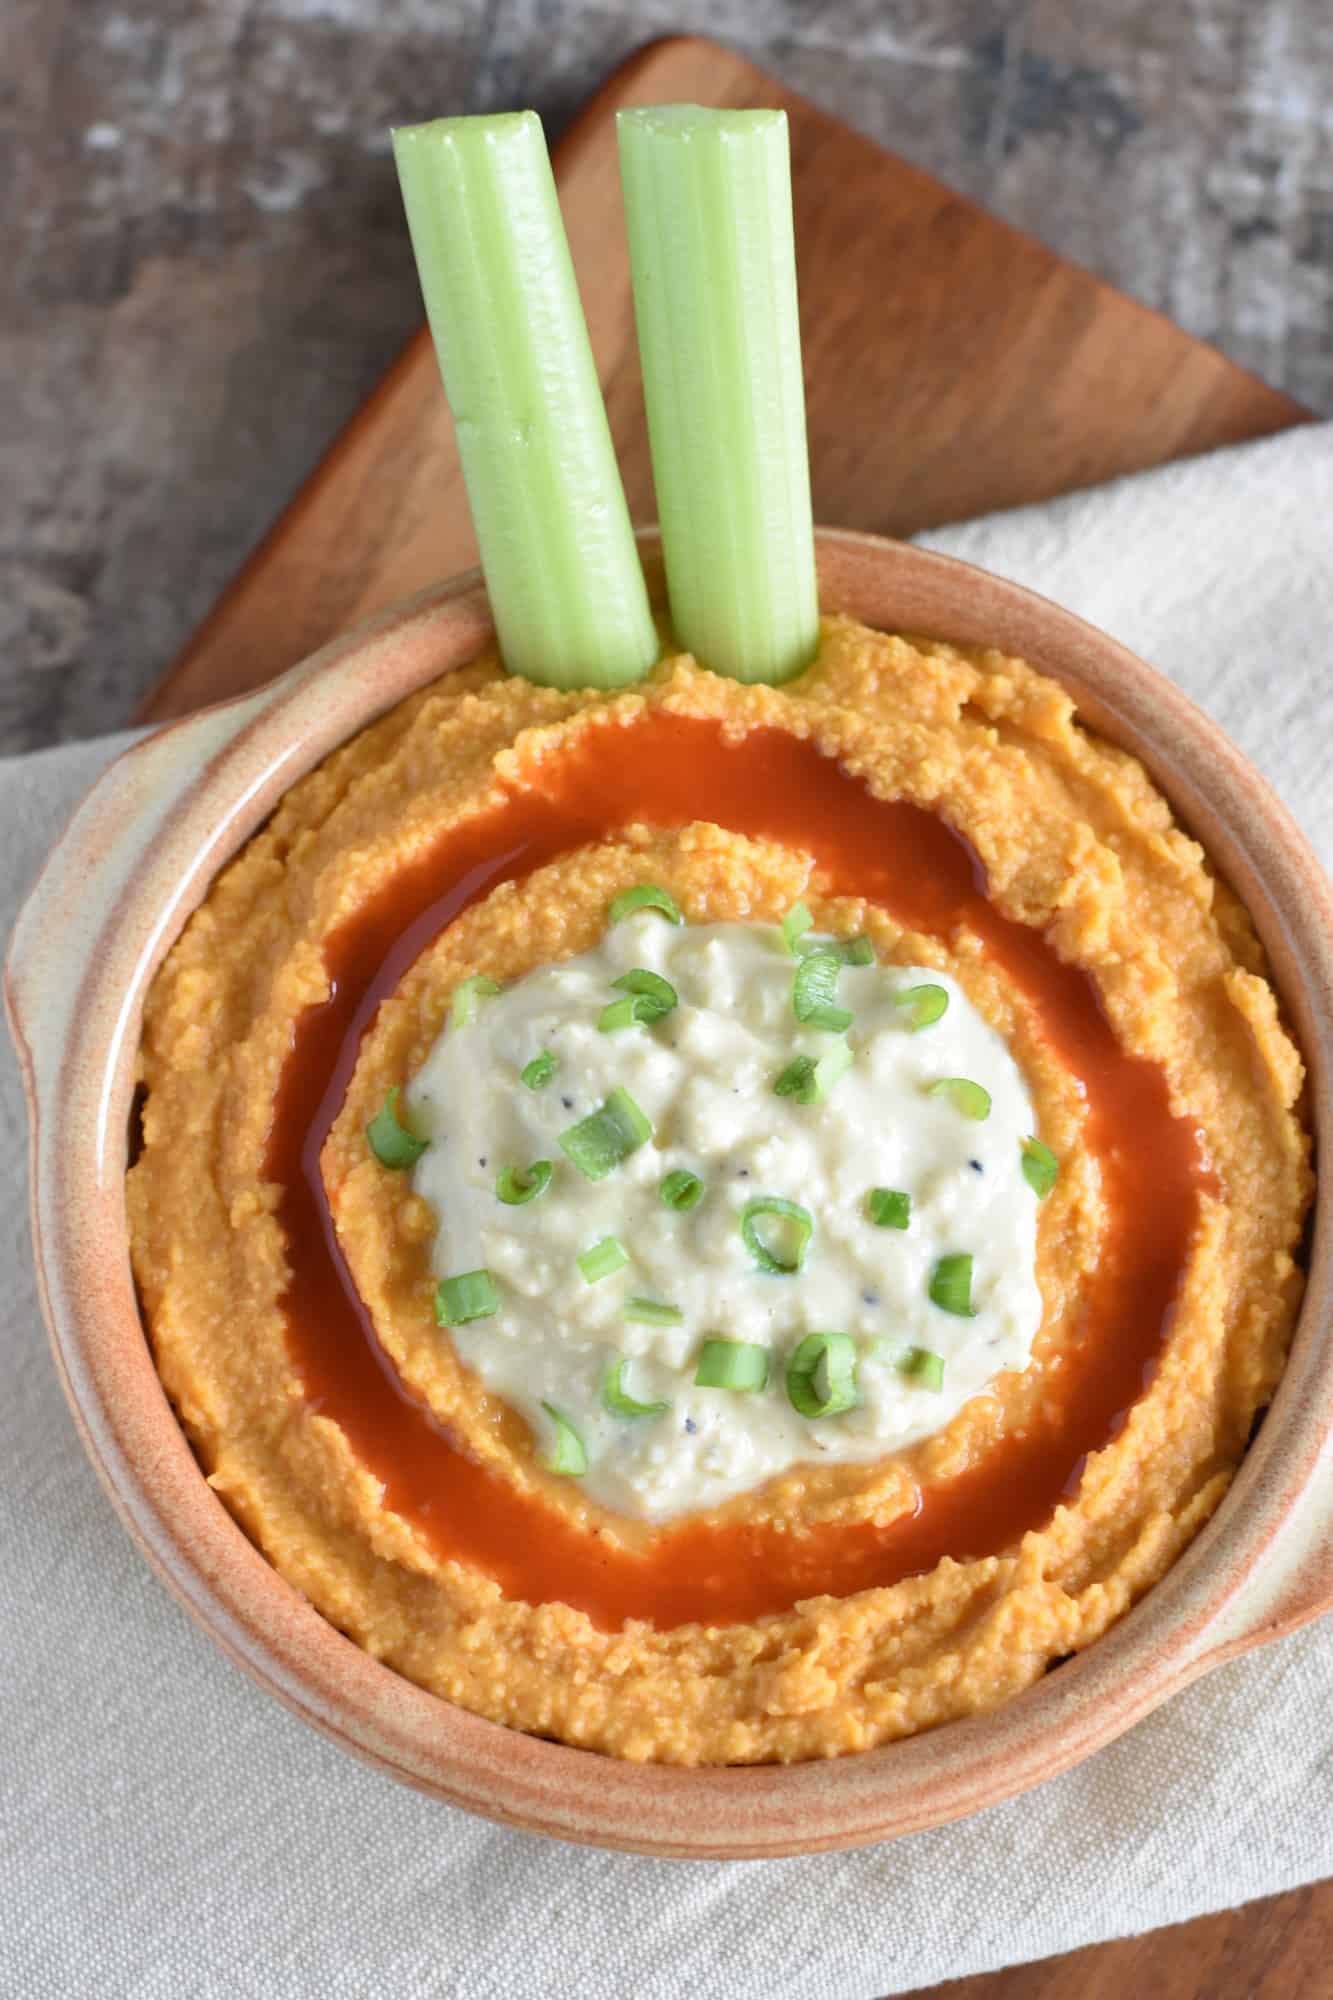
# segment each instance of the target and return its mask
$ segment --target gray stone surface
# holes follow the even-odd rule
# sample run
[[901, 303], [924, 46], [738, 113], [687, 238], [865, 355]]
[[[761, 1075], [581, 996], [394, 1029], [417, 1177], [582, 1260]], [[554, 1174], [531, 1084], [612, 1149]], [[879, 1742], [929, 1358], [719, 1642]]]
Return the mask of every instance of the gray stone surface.
[[653, 34], [694, 27], [735, 43], [816, 100], [1162, 310], [1321, 411], [1333, 409], [1333, 11], [1330, 0], [667, 0], [601, 7], [586, 0], [5, 0], [0, 34], [0, 752], [120, 724], [416, 323], [418, 304], [387, 143], [387, 125], [450, 110], [533, 102], [556, 129], [618, 56]]

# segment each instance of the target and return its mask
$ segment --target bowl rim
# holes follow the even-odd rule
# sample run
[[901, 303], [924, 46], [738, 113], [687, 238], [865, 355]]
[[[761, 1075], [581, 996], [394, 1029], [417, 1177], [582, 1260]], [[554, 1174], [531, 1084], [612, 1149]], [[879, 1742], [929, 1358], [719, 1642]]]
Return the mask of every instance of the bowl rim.
[[[338, 743], [441, 670], [437, 646], [447, 639], [453, 665], [474, 656], [492, 633], [482, 583], [472, 570], [383, 613], [300, 664], [269, 687], [169, 725], [117, 759], [65, 831], [14, 929], [5, 988], [32, 1112], [33, 1226], [40, 1292], [58, 1369], [84, 1446], [126, 1526], [169, 1587], [230, 1657], [327, 1735], [416, 1787], [498, 1821], [585, 1842], [664, 1855], [736, 1858], [854, 1846], [953, 1819], [1034, 1785], [1109, 1741], [1203, 1669], [1333, 1604], [1333, 1561], [1317, 1551], [1333, 1449], [1333, 1275], [1328, 1254], [1333, 1188], [1318, 1193], [1305, 1300], [1286, 1374], [1222, 1507], [1162, 1580], [1097, 1642], [1004, 1706], [910, 1739], [833, 1760], [729, 1769], [632, 1764], [509, 1731], [415, 1687], [341, 1635], [269, 1565], [208, 1487], [158, 1379], [128, 1272], [121, 1153], [142, 998], [153, 972], [216, 873], [293, 781]], [[1310, 1110], [1318, 1142], [1333, 1133], [1333, 897], [1310, 847], [1268, 785], [1189, 698], [1111, 638], [1036, 593], [951, 558], [857, 531], [819, 530], [821, 596], [850, 612], [889, 593], [907, 615], [867, 622], [1016, 652], [1067, 685], [1096, 732], [1133, 749], [1254, 915], [1310, 1071]], [[35, 937], [45, 898], [67, 893], [96, 853], [110, 858], [101, 901], [57, 939]], [[71, 1001], [50, 1017], [33, 1000], [59, 963]], [[1303, 1500], [1315, 1496], [1318, 1515], [1291, 1541]], [[1276, 1581], [1256, 1598], [1252, 1579], [1267, 1557]], [[655, 580], [657, 537], [640, 536]], [[159, 794], [159, 823], [146, 831], [148, 801]]]

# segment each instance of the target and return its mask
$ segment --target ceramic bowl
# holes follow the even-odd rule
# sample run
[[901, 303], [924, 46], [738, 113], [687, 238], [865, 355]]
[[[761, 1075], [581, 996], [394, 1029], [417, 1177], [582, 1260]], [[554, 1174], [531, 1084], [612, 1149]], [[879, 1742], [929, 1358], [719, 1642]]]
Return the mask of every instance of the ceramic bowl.
[[[216, 1642], [263, 1686], [349, 1749], [435, 1796], [498, 1820], [570, 1839], [667, 1855], [745, 1857], [854, 1846], [943, 1822], [1030, 1787], [1106, 1743], [1198, 1674], [1333, 1607], [1333, 1175], [1322, 1184], [1311, 1242], [1308, 1291], [1289, 1365], [1270, 1411], [1222, 1508], [1163, 1581], [1101, 1640], [999, 1710], [870, 1752], [796, 1766], [694, 1770], [629, 1764], [505, 1730], [414, 1687], [338, 1633], [266, 1563], [207, 1486], [156, 1376], [129, 1272], [123, 1192], [135, 1052], [146, 985], [215, 873], [263, 821], [285, 789], [338, 743], [424, 682], [473, 658], [492, 636], [484, 592], [475, 572], [432, 590], [335, 643], [261, 691], [164, 729], [133, 748], [106, 772], [57, 845], [14, 931], [6, 990], [31, 1105], [35, 1255], [55, 1357], [85, 1448], [129, 1530], [162, 1577]], [[1333, 1131], [1333, 901], [1318, 864], [1279, 801], [1214, 726], [1172, 686], [1110, 639], [1037, 596], [963, 564], [866, 535], [824, 531], [819, 538], [822, 598], [872, 625], [1009, 649], [1066, 684], [1089, 725], [1140, 758], [1252, 912], [1310, 1071], [1310, 1113], [1325, 1147]], [[655, 537], [643, 537], [649, 569], [657, 572]]]

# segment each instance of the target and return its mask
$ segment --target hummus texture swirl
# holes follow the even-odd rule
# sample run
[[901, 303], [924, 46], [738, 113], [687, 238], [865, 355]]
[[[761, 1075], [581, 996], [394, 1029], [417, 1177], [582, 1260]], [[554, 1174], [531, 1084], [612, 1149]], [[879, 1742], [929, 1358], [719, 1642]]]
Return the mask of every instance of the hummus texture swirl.
[[[1162, 1575], [1220, 1502], [1281, 1371], [1301, 1291], [1296, 1253], [1312, 1181], [1298, 1108], [1303, 1078], [1248, 918], [1134, 760], [1086, 733], [1060, 687], [1013, 658], [880, 635], [838, 617], [826, 619], [816, 665], [782, 690], [724, 682], [678, 654], [628, 694], [558, 693], [506, 678], [491, 659], [446, 677], [375, 722], [302, 781], [214, 885], [153, 982], [142, 1036], [143, 1144], [127, 1185], [133, 1260], [160, 1372], [215, 1490], [274, 1565], [336, 1625], [410, 1679], [493, 1720], [625, 1757], [686, 1763], [791, 1760], [854, 1751], [993, 1706], [1034, 1682], [1051, 1662], [1093, 1641]], [[605, 1620], [551, 1592], [514, 1593], [393, 1502], [392, 1483], [304, 1381], [281, 1186], [268, 1171], [294, 1035], [330, 997], [329, 948], [446, 835], [546, 781], [600, 732], [626, 731], [657, 714], [699, 719], [739, 744], [764, 731], [812, 745], [882, 800], [903, 800], [947, 821], [976, 851], [994, 907], [1088, 976], [1120, 1048], [1158, 1066], [1172, 1113], [1197, 1135], [1198, 1205], [1152, 1378], [1052, 1511], [998, 1552], [976, 1554], [968, 1536], [924, 1572], [839, 1596], [811, 1591], [762, 1617]], [[692, 923], [775, 922], [800, 898], [822, 931], [869, 934], [883, 963], [940, 969], [1009, 1045], [1062, 1173], [1038, 1217], [1037, 1272], [1045, 1312], [1028, 1368], [998, 1378], [920, 1445], [870, 1464], [801, 1465], [713, 1511], [708, 1532], [803, 1538], [878, 1532], [1033, 1439], [1087, 1366], [1085, 1311], [1093, 1286], [1150, 1219], [1113, 1201], [1083, 1090], [1034, 998], [965, 924], [939, 936], [831, 883], [801, 843], [732, 832], [722, 796], [685, 825], [634, 822], [578, 844], [472, 902], [407, 966], [366, 1033], [318, 1165], [333, 1228], [382, 1352], [406, 1391], [541, 1524], [602, 1544], [610, 1559], [653, 1554], [652, 1526], [620, 1517], [544, 1468], [528, 1425], [475, 1378], [432, 1313], [431, 1209], [368, 1155], [363, 1130], [390, 1088], [418, 1074], [467, 976], [507, 981], [594, 948], [615, 894], [646, 879], [668, 887]]]

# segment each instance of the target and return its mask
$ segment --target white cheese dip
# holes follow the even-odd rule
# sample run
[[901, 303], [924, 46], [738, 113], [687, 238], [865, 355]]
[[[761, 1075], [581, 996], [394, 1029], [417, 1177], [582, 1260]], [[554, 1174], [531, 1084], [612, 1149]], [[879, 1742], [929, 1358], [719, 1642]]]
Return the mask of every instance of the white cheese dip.
[[[836, 1001], [851, 1011], [852, 1066], [820, 1103], [774, 1094], [774, 1081], [796, 1055], [825, 1056], [837, 1038], [794, 1018], [794, 960], [774, 927], [737, 923], [679, 927], [647, 911], [612, 927], [596, 950], [530, 974], [479, 1005], [470, 1025], [446, 1028], [407, 1091], [408, 1116], [429, 1145], [414, 1169], [414, 1184], [439, 1219], [431, 1263], [440, 1278], [486, 1269], [499, 1296], [498, 1311], [443, 1333], [486, 1386], [526, 1417], [545, 1452], [553, 1443], [552, 1404], [576, 1430], [588, 1454], [583, 1489], [617, 1513], [655, 1522], [716, 1505], [803, 1461], [872, 1461], [936, 1431], [1000, 1372], [1026, 1366], [1043, 1311], [1035, 1273], [1037, 1198], [1022, 1171], [1022, 1143], [1035, 1129], [1025, 1081], [1004, 1043], [950, 979], [931, 969], [874, 965], [841, 969]], [[784, 1380], [790, 1353], [810, 1331], [847, 1333], [856, 1342], [858, 1406], [840, 1415], [811, 1419], [793, 1408]], [[652, 1137], [594, 1182], [564, 1155], [559, 1138], [621, 1087], [652, 1123]], [[807, 1210], [814, 1224], [800, 1271], [777, 1276], [758, 1269], [741, 1233], [742, 1210], [758, 1196], [784, 1197]], [[656, 1024], [599, 1031], [617, 977], [636, 967], [658, 973], [676, 989], [679, 1004]], [[753, 1393], [694, 1384], [701, 1343], [717, 1336], [769, 1349], [768, 1385]], [[941, 1308], [929, 1294], [939, 1259], [972, 1256], [971, 1318]], [[497, 1174], [550, 1161], [550, 1184], [524, 1206], [497, 1199]], [[621, 1388], [638, 1402], [668, 1404], [659, 1416], [626, 1418], [609, 1413], [602, 1395], [607, 1370], [625, 1357]], [[586, 1281], [577, 1258], [609, 1236], [623, 1244], [630, 1262], [597, 1282]], [[689, 1213], [664, 1206], [660, 1184], [674, 1168], [699, 1175], [706, 1192]], [[990, 1092], [990, 1114], [979, 1123], [931, 1085], [963, 1077]], [[877, 1226], [866, 1207], [876, 1187], [910, 1196], [908, 1228]], [[926, 983], [947, 992], [947, 1010], [917, 1030], [904, 991]], [[678, 1308], [679, 1325], [638, 1324], [624, 1315], [635, 1297]], [[909, 1349], [941, 1357], [942, 1385], [903, 1371]], [[519, 1075], [544, 1050], [556, 1060], [550, 1083], [534, 1091]]]

